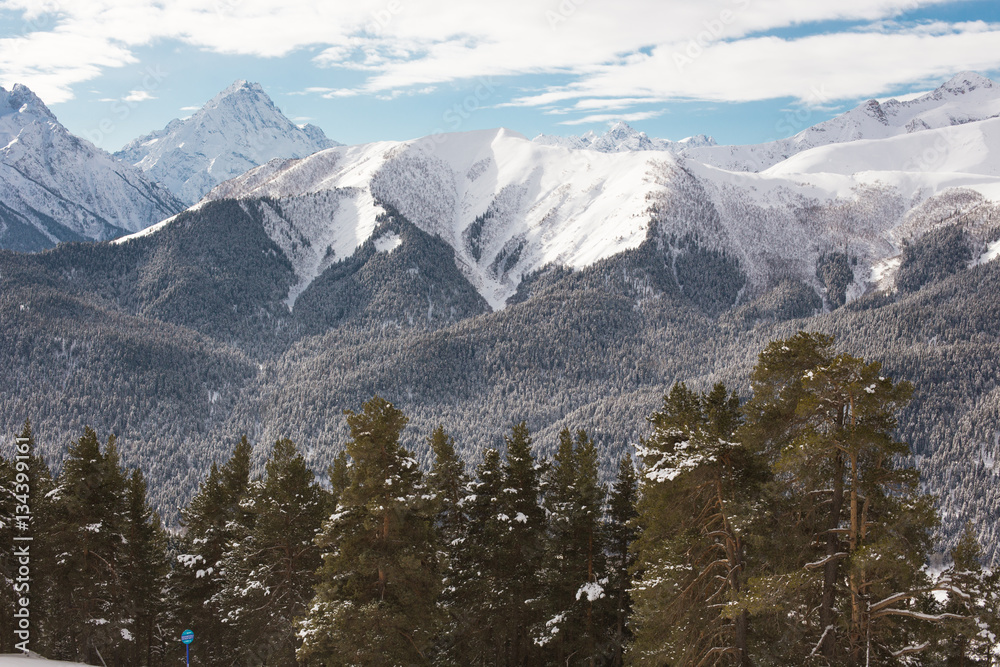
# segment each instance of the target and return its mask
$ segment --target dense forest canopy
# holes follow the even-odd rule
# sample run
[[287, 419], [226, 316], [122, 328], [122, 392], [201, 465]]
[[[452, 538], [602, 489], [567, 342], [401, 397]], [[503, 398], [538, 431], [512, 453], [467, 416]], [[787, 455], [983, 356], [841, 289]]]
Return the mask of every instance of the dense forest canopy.
[[940, 520], [908, 457], [910, 446], [897, 439], [897, 415], [912, 398], [913, 385], [887, 376], [879, 363], [836, 351], [829, 335], [802, 332], [764, 347], [751, 374], [753, 397], [745, 403], [721, 382], [703, 393], [677, 382], [650, 416], [635, 460], [627, 453], [618, 461], [612, 484], [601, 482], [597, 441], [586, 430], [563, 428], [554, 453], [541, 452], [525, 422], [515, 422], [472, 470], [461, 460], [457, 441], [440, 425], [424, 436], [432, 461], [423, 467], [401, 438], [408, 416], [379, 395], [346, 414], [350, 437], [320, 482], [295, 442], [281, 437], [269, 450], [261, 473], [253, 472], [251, 442], [241, 437], [222, 464], [212, 466], [181, 514], [182, 530], [168, 531], [150, 506], [144, 473], [122, 465], [114, 435], [103, 443], [89, 426], [72, 442], [56, 475], [39, 454], [30, 421], [20, 430], [24, 454], [0, 461], [4, 627], [0, 650], [14, 649], [17, 561], [12, 546], [27, 506], [31, 536], [31, 648], [48, 656], [107, 665], [161, 665], [177, 661], [181, 629], [193, 629], [192, 659], [201, 665], [789, 665], [991, 665], [998, 660], [1000, 579], [982, 565], [983, 551], [969, 522], [944, 568], [928, 569]]

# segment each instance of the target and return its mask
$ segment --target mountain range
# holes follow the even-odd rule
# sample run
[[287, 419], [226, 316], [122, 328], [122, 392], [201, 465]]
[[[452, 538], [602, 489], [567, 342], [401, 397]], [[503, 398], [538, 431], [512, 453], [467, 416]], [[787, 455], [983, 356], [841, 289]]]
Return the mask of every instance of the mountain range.
[[40, 99], [24, 86], [17, 84], [9, 91], [0, 88], [0, 237], [0, 247], [26, 251], [36, 251], [66, 241], [105, 240], [147, 227], [152, 222], [180, 211], [185, 206], [168, 189], [149, 180], [138, 170], [117, 160], [89, 142], [69, 133]]
[[734, 148], [693, 143], [680, 150], [604, 150], [530, 139], [506, 129], [440, 135], [409, 141], [330, 147], [305, 157], [270, 161], [218, 185], [195, 205], [152, 226], [108, 243], [69, 244], [31, 255], [0, 251], [0, 349], [0, 372], [11, 381], [0, 388], [1, 429], [10, 434], [30, 415], [51, 458], [86, 425], [118, 434], [125, 462], [141, 464], [168, 519], [242, 432], [261, 444], [286, 435], [300, 443], [317, 469], [324, 469], [345, 440], [344, 413], [377, 392], [396, 403], [411, 419], [407, 442], [426, 463], [425, 435], [442, 422], [473, 462], [515, 422], [526, 420], [541, 451], [550, 451], [562, 426], [585, 427], [599, 442], [605, 471], [644, 433], [644, 421], [672, 382], [683, 380], [700, 389], [719, 379], [745, 394], [756, 354], [769, 341], [803, 328], [834, 332], [843, 350], [881, 361], [889, 373], [916, 383], [915, 400], [900, 417], [900, 435], [912, 443], [927, 488], [939, 495], [944, 534], [953, 539], [972, 518], [992, 559], [1000, 558], [997, 537], [1000, 388], [1000, 306], [1000, 205], [1000, 91], [987, 79], [964, 72], [916, 101], [867, 104], [779, 144]]
[[311, 124], [298, 126], [283, 115], [259, 84], [239, 79], [188, 118], [173, 120], [163, 129], [135, 139], [115, 153], [115, 157], [140, 169], [151, 179], [164, 185], [189, 205], [195, 203], [216, 185], [274, 158], [299, 158], [339, 144], [327, 138], [321, 129]]

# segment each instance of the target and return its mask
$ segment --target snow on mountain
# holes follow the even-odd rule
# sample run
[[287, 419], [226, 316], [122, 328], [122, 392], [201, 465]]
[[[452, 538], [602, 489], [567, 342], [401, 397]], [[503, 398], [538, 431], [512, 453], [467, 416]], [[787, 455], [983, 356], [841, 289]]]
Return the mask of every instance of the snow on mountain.
[[[502, 307], [526, 273], [553, 262], [579, 268], [641, 243], [647, 234], [646, 196], [656, 185], [645, 177], [650, 170], [650, 156], [579, 151], [536, 144], [511, 130], [502, 129], [433, 136], [408, 142], [387, 142], [329, 149], [304, 159], [269, 163], [216, 188], [207, 198], [279, 197], [285, 223], [297, 231], [271, 235], [292, 260], [301, 282], [292, 292], [300, 292], [332, 259], [350, 256], [375, 230], [375, 217], [383, 204], [392, 206], [420, 228], [445, 240], [455, 249], [457, 266], [494, 308]], [[317, 217], [312, 194], [334, 191], [337, 203]], [[294, 249], [283, 239], [303, 236], [309, 243], [297, 242]], [[268, 224], [276, 230], [280, 224], [272, 219]]]
[[216, 185], [275, 158], [299, 158], [340, 144], [327, 138], [320, 128], [312, 125], [297, 126], [284, 116], [258, 84], [239, 80], [220, 93], [189, 118], [172, 120], [165, 128], [134, 140], [121, 149], [114, 156], [141, 169], [151, 178], [165, 185], [180, 198], [189, 203], [197, 201]]
[[[301, 159], [271, 161], [216, 187], [203, 201], [227, 198], [260, 200], [266, 231], [292, 262], [299, 281], [288, 294], [288, 306], [324, 269], [349, 256], [376, 232], [376, 216], [389, 206], [426, 232], [440, 237], [454, 249], [457, 267], [494, 309], [502, 308], [525, 276], [551, 264], [580, 268], [640, 245], [654, 230], [659, 249], [672, 257], [689, 251], [692, 243], [736, 261], [747, 280], [747, 297], [785, 278], [796, 278], [821, 289], [815, 274], [818, 258], [831, 250], [846, 251], [857, 264], [852, 298], [870, 287], [867, 281], [901, 251], [902, 244], [934, 227], [984, 208], [993, 211], [1000, 200], [1000, 126], [993, 83], [981, 77], [964, 73], [931, 93], [909, 102], [868, 105], [800, 134], [796, 154], [757, 172], [696, 161], [691, 154], [716, 148], [693, 147], [680, 153], [647, 148], [653, 140], [621, 123], [602, 136], [590, 135], [556, 141], [531, 140], [505, 129], [437, 135], [414, 140], [331, 148]], [[916, 118], [928, 127], [909, 132]], [[390, 251], [396, 246], [385, 240], [379, 247]]]
[[23, 85], [15, 84], [9, 92], [0, 87], [0, 243], [0, 247], [32, 251], [50, 247], [62, 241], [104, 240], [141, 229], [183, 208], [183, 204], [165, 189], [147, 180], [139, 170], [115, 160], [110, 154], [68, 132], [39, 98]]
[[933, 91], [910, 101], [889, 100], [883, 103], [873, 99], [841, 115], [808, 128], [791, 137], [763, 144], [740, 146], [693, 146], [683, 152], [686, 158], [732, 171], [762, 171], [800, 152], [820, 146], [864, 140], [875, 140], [972, 122], [1000, 116], [1000, 87], [989, 79], [973, 72], [962, 72]]
[[608, 129], [604, 135], [598, 135], [591, 131], [583, 135], [566, 137], [540, 134], [532, 140], [538, 144], [577, 149], [589, 149], [606, 153], [656, 150], [680, 153], [692, 147], [711, 146], [716, 145], [714, 139], [702, 134], [676, 141], [648, 137], [645, 133], [636, 130], [623, 121], [619, 121]]

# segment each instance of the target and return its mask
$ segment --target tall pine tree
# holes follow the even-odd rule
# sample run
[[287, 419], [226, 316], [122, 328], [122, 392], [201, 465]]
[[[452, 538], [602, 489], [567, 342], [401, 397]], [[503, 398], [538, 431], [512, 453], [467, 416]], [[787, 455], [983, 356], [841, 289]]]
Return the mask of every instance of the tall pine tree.
[[247, 534], [252, 527], [253, 516], [245, 505], [248, 500], [252, 446], [244, 435], [236, 445], [228, 461], [220, 468], [213, 464], [200, 489], [181, 512], [181, 523], [185, 529], [175, 567], [169, 577], [169, 593], [176, 605], [173, 614], [172, 631], [174, 635], [189, 627], [199, 637], [213, 637], [212, 642], [200, 642], [191, 650], [200, 664], [220, 667], [231, 664], [231, 657], [238, 648], [238, 641], [230, 626], [223, 623], [223, 617], [218, 605], [218, 598], [225, 583], [223, 561], [234, 540]]
[[619, 462], [618, 473], [609, 497], [606, 526], [608, 594], [611, 611], [608, 640], [611, 647], [609, 663], [613, 667], [623, 665], [625, 649], [632, 637], [629, 621], [632, 610], [631, 590], [635, 556], [631, 548], [637, 537], [638, 533], [635, 523], [638, 515], [636, 508], [638, 493], [638, 483], [635, 468], [630, 454], [626, 454]]
[[605, 489], [598, 482], [597, 455], [594, 443], [583, 430], [577, 432], [575, 440], [567, 428], [560, 433], [560, 444], [547, 475], [545, 501], [549, 525], [546, 537], [546, 553], [542, 572], [545, 620], [536, 627], [535, 643], [545, 647], [548, 660], [561, 664], [569, 660], [574, 664], [592, 665], [603, 662], [610, 650], [606, 629], [610, 621], [610, 609], [605, 589], [608, 583], [605, 573], [605, 537], [602, 524]]
[[265, 468], [265, 477], [250, 487], [248, 500], [241, 506], [252, 514], [251, 528], [236, 538], [223, 560], [222, 572], [225, 582], [216, 598], [224, 620], [238, 642], [232, 653], [243, 658], [241, 662], [256, 665], [294, 665], [298, 642], [294, 622], [306, 613], [308, 604], [312, 597], [316, 571], [321, 563], [321, 554], [314, 540], [329, 509], [327, 493], [316, 483], [313, 474], [291, 439], [277, 440]]
[[407, 421], [403, 413], [378, 395], [363, 405], [361, 412], [346, 413], [352, 437], [345, 448], [352, 461], [348, 484], [334, 513], [325, 521], [317, 543], [324, 551], [315, 597], [298, 633], [304, 642], [298, 653], [299, 660], [329, 665], [352, 664], [427, 664], [437, 629], [437, 600], [440, 586], [433, 512], [433, 506], [414, 455], [399, 444], [400, 435]]

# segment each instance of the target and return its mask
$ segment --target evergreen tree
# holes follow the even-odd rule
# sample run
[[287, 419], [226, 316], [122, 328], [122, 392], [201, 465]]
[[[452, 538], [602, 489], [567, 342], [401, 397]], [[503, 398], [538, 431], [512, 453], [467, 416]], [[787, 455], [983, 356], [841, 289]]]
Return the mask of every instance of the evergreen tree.
[[333, 515], [326, 520], [316, 543], [324, 550], [315, 596], [298, 634], [304, 642], [298, 652], [299, 660], [329, 665], [358, 664], [382, 665], [427, 664], [437, 627], [436, 603], [440, 587], [432, 506], [414, 455], [398, 443], [407, 420], [403, 413], [378, 395], [363, 405], [361, 412], [346, 412], [352, 436], [346, 450], [352, 461], [349, 482]]
[[801, 663], [812, 659], [857, 664], [870, 660], [890, 662], [927, 648], [932, 630], [925, 621], [947, 619], [947, 615], [927, 615], [928, 595], [934, 585], [923, 572], [936, 519], [929, 497], [918, 494], [916, 472], [896, 463], [909, 453], [909, 447], [893, 438], [896, 411], [907, 401], [913, 388], [882, 376], [879, 364], [832, 352], [832, 338], [803, 332], [788, 340], [772, 342], [761, 354], [753, 375], [754, 397], [747, 406], [748, 424], [741, 434], [770, 463], [774, 476], [768, 503], [771, 524], [784, 527], [784, 539], [768, 561], [769, 572], [757, 577], [740, 603], [761, 617], [782, 641], [774, 643], [787, 649], [784, 660]]
[[427, 487], [434, 499], [435, 523], [440, 551], [438, 555], [442, 576], [442, 591], [438, 606], [442, 613], [442, 623], [438, 637], [435, 642], [434, 661], [439, 663], [448, 662], [448, 654], [453, 654], [457, 636], [461, 631], [463, 611], [456, 584], [463, 580], [464, 573], [461, 569], [469, 564], [469, 559], [463, 557], [469, 548], [466, 542], [466, 516], [463, 504], [467, 494], [469, 481], [464, 464], [455, 451], [454, 441], [439, 424], [427, 439], [428, 446], [435, 457], [427, 481]]
[[541, 494], [540, 466], [536, 465], [531, 449], [532, 439], [525, 423], [521, 422], [513, 427], [510, 436], [505, 436], [506, 448], [505, 464], [502, 469], [502, 487], [497, 498], [498, 520], [507, 527], [505, 532], [501, 527], [497, 552], [504, 569], [497, 583], [497, 596], [500, 607], [496, 622], [502, 626], [503, 634], [501, 650], [506, 665], [526, 665], [536, 661], [537, 649], [531, 636], [531, 629], [541, 618], [539, 599], [541, 592], [540, 572], [544, 556], [544, 537], [547, 524], [543, 508], [540, 504]]
[[464, 497], [468, 480], [464, 463], [455, 452], [454, 441], [444, 430], [440, 424], [427, 439], [428, 446], [434, 456], [433, 466], [428, 476], [427, 483], [428, 488], [435, 497], [435, 503], [437, 511], [437, 524], [440, 540], [445, 546], [461, 537], [465, 523], [461, 503]]
[[448, 550], [449, 557], [443, 580], [442, 607], [446, 615], [440, 639], [438, 664], [458, 666], [506, 664], [506, 625], [501, 621], [505, 603], [500, 596], [508, 565], [503, 560], [499, 546], [509, 530], [509, 522], [501, 520], [499, 506], [503, 485], [503, 467], [499, 451], [491, 448], [484, 452], [482, 463], [476, 469], [476, 479], [467, 484], [465, 495], [460, 501], [464, 516], [461, 532]]
[[738, 399], [718, 383], [709, 394], [699, 395], [679, 382], [664, 398], [663, 409], [649, 417], [655, 432], [638, 448], [643, 464], [637, 522], [641, 530], [636, 543], [635, 636], [630, 654], [635, 664], [751, 664], [747, 641], [747, 612], [735, 605], [747, 578], [746, 530], [757, 488], [764, 478], [763, 467], [732, 435], [740, 420]]
[[606, 642], [606, 627], [609, 622], [609, 608], [606, 590], [604, 535], [602, 528], [604, 489], [598, 482], [596, 446], [583, 430], [577, 432], [575, 441], [569, 429], [560, 432], [560, 445], [546, 476], [545, 506], [549, 520], [544, 567], [542, 573], [545, 623], [536, 626], [535, 643], [546, 648], [548, 659], [559, 664], [566, 663], [592, 665], [601, 662], [610, 648]]
[[129, 632], [128, 613], [123, 604], [122, 580], [124, 557], [126, 479], [120, 467], [114, 436], [110, 436], [103, 454], [95, 431], [87, 427], [81, 437], [70, 446], [67, 459], [58, 480], [58, 503], [53, 539], [58, 555], [52, 571], [47, 573], [57, 583], [53, 603], [59, 614], [50, 626], [52, 652], [55, 657], [97, 664], [107, 655], [110, 659], [122, 649], [123, 632]]
[[233, 653], [252, 665], [295, 665], [295, 651], [299, 647], [293, 622], [306, 613], [321, 558], [315, 539], [329, 508], [327, 495], [316, 482], [312, 472], [292, 441], [282, 438], [276, 442], [266, 466], [264, 479], [250, 486], [248, 501], [242, 504], [252, 515], [251, 527], [242, 537], [237, 536], [223, 560], [224, 585], [216, 598], [224, 620], [238, 642]]
[[134, 469], [129, 479], [125, 497], [125, 540], [121, 570], [122, 604], [127, 610], [126, 628], [122, 632], [125, 643], [120, 654], [120, 662], [129, 665], [153, 665], [155, 650], [157, 662], [161, 662], [164, 637], [157, 634], [157, 622], [163, 619], [165, 601], [164, 597], [168, 567], [166, 552], [167, 536], [157, 515], [148, 503], [146, 482], [141, 470]]
[[609, 663], [614, 667], [618, 667], [623, 664], [625, 648], [631, 639], [632, 633], [628, 623], [632, 609], [631, 589], [635, 555], [631, 548], [638, 535], [635, 523], [638, 515], [636, 510], [638, 483], [635, 469], [630, 454], [626, 454], [619, 462], [617, 477], [612, 487], [609, 500], [606, 526], [608, 587], [607, 593], [611, 608], [610, 630], [609, 641], [611, 648]]
[[250, 459], [252, 447], [244, 435], [236, 445], [228, 461], [220, 468], [213, 464], [198, 492], [181, 512], [182, 524], [186, 530], [180, 545], [181, 552], [169, 579], [170, 597], [176, 601], [171, 632], [175, 636], [185, 629], [191, 628], [197, 637], [213, 637], [213, 642], [201, 642], [192, 648], [195, 658], [202, 664], [220, 667], [231, 664], [231, 657], [238, 648], [238, 641], [224, 622], [216, 601], [224, 585], [223, 561], [236, 537], [244, 537], [252, 527], [253, 516], [246, 507], [250, 482]]

